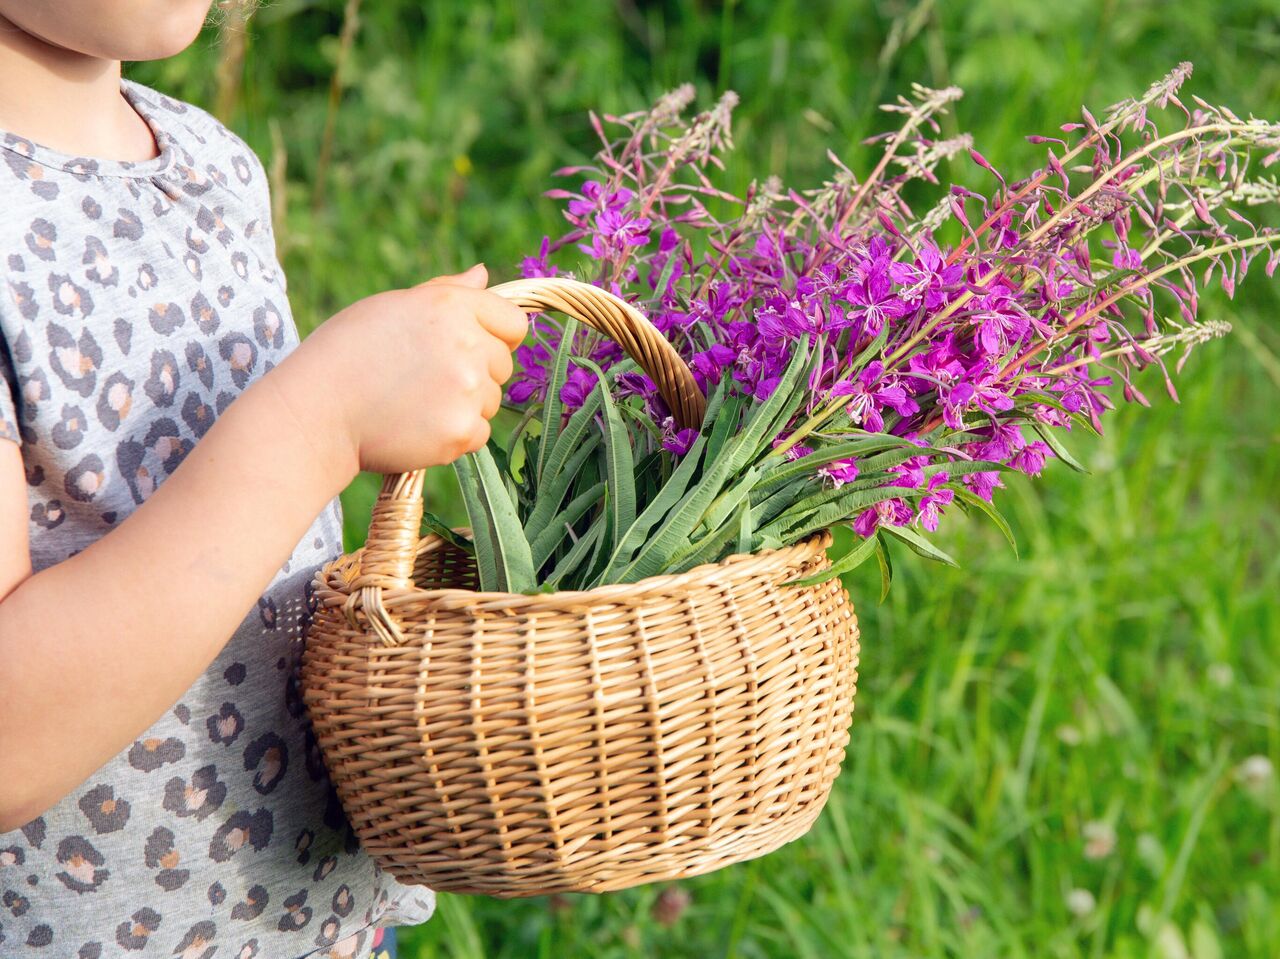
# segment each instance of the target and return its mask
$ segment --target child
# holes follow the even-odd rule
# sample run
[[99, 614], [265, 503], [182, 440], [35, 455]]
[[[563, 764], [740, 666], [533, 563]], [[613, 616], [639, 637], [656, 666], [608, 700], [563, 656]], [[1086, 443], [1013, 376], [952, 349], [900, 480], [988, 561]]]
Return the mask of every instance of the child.
[[189, 959], [368, 955], [377, 927], [424, 921], [434, 907], [430, 891], [398, 884], [361, 852], [336, 802], [299, 698], [295, 676], [314, 569], [341, 552], [338, 493], [361, 468], [390, 473], [446, 462], [483, 445], [527, 322], [520, 310], [485, 290], [484, 267], [368, 298], [338, 313], [299, 346], [273, 244], [264, 169], [246, 145], [202, 111], [121, 79], [120, 61], [171, 56], [195, 39], [211, 0], [0, 0], [0, 434], [0, 955], [185, 957]]

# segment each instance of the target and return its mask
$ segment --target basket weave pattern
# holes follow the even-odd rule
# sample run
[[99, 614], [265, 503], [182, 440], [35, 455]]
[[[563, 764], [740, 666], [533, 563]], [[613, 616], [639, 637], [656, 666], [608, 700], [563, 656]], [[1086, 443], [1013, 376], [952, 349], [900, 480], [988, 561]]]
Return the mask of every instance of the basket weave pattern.
[[[478, 592], [470, 555], [434, 535], [420, 538], [422, 471], [386, 477], [365, 548], [322, 567], [315, 579], [317, 607], [308, 631], [302, 665], [303, 696], [338, 795], [365, 849], [396, 878], [441, 890], [509, 897], [572, 891], [602, 891], [697, 874], [765, 854], [806, 832], [825, 803], [847, 746], [859, 652], [857, 622], [839, 580], [808, 586], [785, 585], [827, 566], [828, 532], [788, 547], [732, 557], [682, 573], [582, 591], [529, 595]], [[618, 339], [661, 388], [682, 421], [700, 422], [703, 398], [676, 354], [635, 310], [593, 287], [556, 280], [508, 284], [505, 292], [528, 309], [561, 309]]]
[[617, 889], [649, 881], [693, 875], [766, 853], [806, 832], [824, 804], [848, 742], [858, 651], [856, 622], [839, 581], [797, 589], [779, 583], [815, 571], [825, 560], [826, 538], [622, 587], [540, 596], [487, 595], [456, 589], [474, 584], [468, 556], [434, 536], [419, 548], [414, 577], [419, 588], [383, 598], [390, 610], [403, 612], [404, 644], [390, 647], [372, 639], [360, 613], [353, 628], [342, 611], [358, 567], [358, 553], [327, 566], [302, 670], [306, 701], [342, 803], [366, 850], [399, 880], [445, 890], [502, 896]]

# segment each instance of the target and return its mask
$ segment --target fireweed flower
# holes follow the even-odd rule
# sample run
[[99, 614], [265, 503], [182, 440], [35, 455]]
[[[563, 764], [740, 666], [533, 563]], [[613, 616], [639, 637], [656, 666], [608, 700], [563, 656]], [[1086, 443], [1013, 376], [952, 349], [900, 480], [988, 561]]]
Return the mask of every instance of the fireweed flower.
[[919, 411], [919, 407], [911, 398], [904, 387], [891, 380], [884, 380], [883, 364], [875, 360], [853, 380], [842, 380], [831, 387], [830, 394], [835, 397], [848, 397], [845, 407], [851, 422], [856, 425], [877, 433], [885, 428], [881, 411], [887, 407], [905, 418]]
[[[1220, 284], [1228, 294], [1259, 256], [1268, 275], [1280, 264], [1280, 235], [1250, 219], [1252, 207], [1280, 201], [1280, 190], [1250, 171], [1280, 157], [1280, 125], [1179, 97], [1191, 67], [1184, 63], [1141, 95], [1031, 141], [1047, 145], [1044, 165], [1020, 177], [1004, 176], [964, 138], [936, 140], [937, 119], [960, 95], [918, 87], [888, 107], [901, 126], [873, 141], [884, 154], [866, 179], [839, 163], [831, 180], [812, 190], [790, 189], [772, 177], [736, 199], [717, 184], [735, 96], [688, 120], [689, 91], [666, 97], [653, 109], [611, 118], [617, 137], [597, 123], [602, 145], [594, 164], [567, 171], [581, 182], [547, 194], [564, 201], [568, 233], [547, 239], [520, 266], [525, 277], [573, 274], [629, 300], [668, 338], [719, 411], [703, 428], [708, 450], [693, 482], [761, 483], [748, 494], [722, 489], [701, 522], [736, 525], [693, 532], [729, 547], [787, 543], [821, 525], [841, 523], [883, 544], [907, 524], [931, 534], [951, 507], [993, 498], [1005, 469], [1036, 477], [1055, 453], [1034, 431], [1100, 430], [1115, 394], [1146, 403], [1135, 375], [1165, 359], [1226, 331], [1225, 323], [1198, 319], [1204, 288]], [[692, 448], [700, 432], [679, 428], [651, 378], [622, 363], [622, 348], [594, 334], [580, 334], [582, 353], [606, 372], [637, 462], [664, 478]], [[551, 382], [557, 332], [550, 320], [538, 318], [533, 344], [519, 348], [507, 400], [520, 407], [538, 403], [554, 388], [568, 412], [581, 407], [597, 380], [572, 362], [563, 382]], [[941, 185], [939, 198], [916, 213], [906, 197], [933, 183], [941, 160], [968, 154], [990, 189]], [[744, 452], [731, 442], [767, 402], [772, 413], [757, 450]], [[573, 529], [575, 539], [605, 511], [603, 502]], [[732, 450], [737, 473], [712, 468]], [[797, 356], [807, 368], [787, 378]]]

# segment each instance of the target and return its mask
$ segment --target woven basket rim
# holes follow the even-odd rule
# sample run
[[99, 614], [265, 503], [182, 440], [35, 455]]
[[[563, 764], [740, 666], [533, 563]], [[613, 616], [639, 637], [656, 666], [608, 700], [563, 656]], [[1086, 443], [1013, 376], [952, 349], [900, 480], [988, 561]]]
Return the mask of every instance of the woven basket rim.
[[[653, 575], [632, 583], [606, 584], [586, 590], [570, 590], [531, 594], [451, 588], [382, 588], [382, 604], [389, 609], [428, 602], [440, 609], [471, 609], [510, 610], [518, 607], [523, 613], [604, 604], [616, 605], [641, 599], [655, 593], [666, 593], [698, 586], [711, 586], [723, 581], [724, 574], [746, 575], [786, 567], [824, 553], [833, 540], [830, 530], [822, 529], [792, 544], [746, 553], [736, 553], [716, 562], [701, 564], [684, 572]], [[349, 581], [359, 574], [362, 548], [337, 557], [320, 567], [313, 578], [317, 599], [325, 606], [341, 605], [360, 596], [361, 590], [351, 591]], [[447, 542], [436, 533], [419, 538], [414, 557]], [[343, 570], [350, 571], [351, 577], [344, 576]]]

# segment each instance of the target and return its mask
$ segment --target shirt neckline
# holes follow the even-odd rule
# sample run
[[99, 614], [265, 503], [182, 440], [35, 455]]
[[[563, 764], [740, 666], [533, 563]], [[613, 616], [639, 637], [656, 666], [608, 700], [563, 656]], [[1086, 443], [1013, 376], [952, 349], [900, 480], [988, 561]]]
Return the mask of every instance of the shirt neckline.
[[107, 176], [144, 179], [164, 174], [174, 165], [177, 152], [174, 138], [164, 127], [158, 116], [156, 107], [147, 97], [147, 88], [133, 81], [121, 78], [121, 93], [130, 105], [146, 123], [160, 149], [159, 155], [148, 160], [128, 161], [69, 154], [35, 142], [20, 135], [0, 130], [0, 148], [42, 166], [81, 176]]

